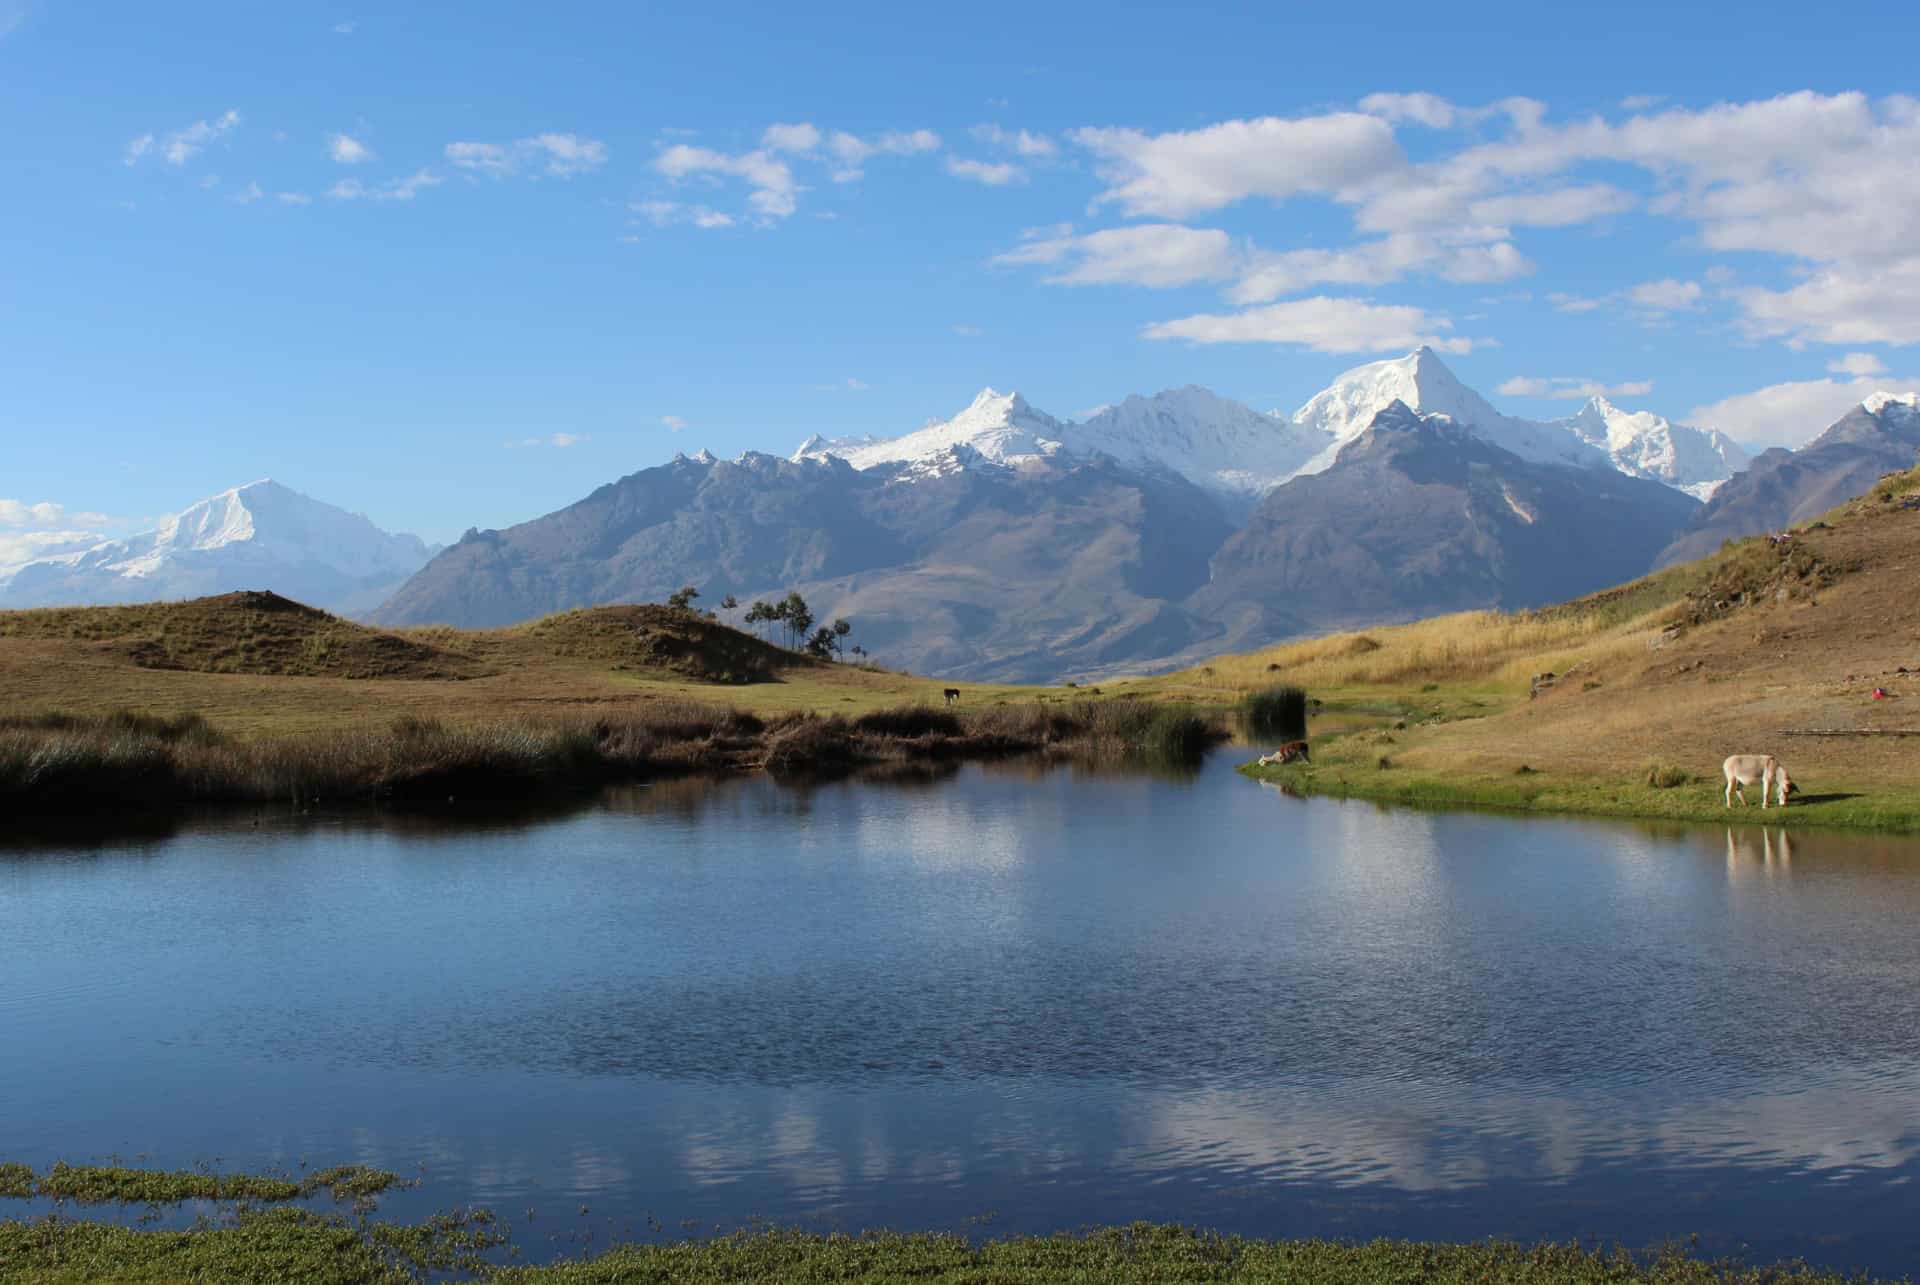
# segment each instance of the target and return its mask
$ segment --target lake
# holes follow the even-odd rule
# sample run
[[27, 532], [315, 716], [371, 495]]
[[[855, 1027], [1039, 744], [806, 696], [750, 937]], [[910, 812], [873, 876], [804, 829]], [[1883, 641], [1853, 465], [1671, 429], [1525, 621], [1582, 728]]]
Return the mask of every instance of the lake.
[[1147, 1217], [1264, 1236], [1596, 1238], [1638, 1246], [1698, 1234], [1702, 1250], [1900, 1272], [1920, 1269], [1920, 842], [1781, 829], [1684, 828], [1411, 811], [1292, 797], [1236, 776], [1230, 749], [1188, 780], [979, 765], [934, 783], [783, 786], [764, 778], [621, 789], [566, 815], [453, 824], [379, 817], [224, 817], [134, 837], [0, 840], [0, 1159], [267, 1169], [358, 1161], [425, 1175], [426, 1187], [385, 1204], [396, 1217], [471, 1201], [500, 1210], [534, 1258], [619, 1235], [736, 1226], [754, 1217], [818, 1228], [1043, 1232]]

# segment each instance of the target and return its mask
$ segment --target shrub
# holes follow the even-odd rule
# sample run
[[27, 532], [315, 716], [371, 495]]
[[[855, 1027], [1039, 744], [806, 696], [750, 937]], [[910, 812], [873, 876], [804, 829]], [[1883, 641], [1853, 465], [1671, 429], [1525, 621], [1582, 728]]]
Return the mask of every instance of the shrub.
[[1306, 738], [1307, 696], [1302, 689], [1288, 685], [1277, 685], [1247, 694], [1236, 707], [1243, 733], [1252, 739], [1271, 738], [1295, 740]]
[[906, 738], [915, 738], [933, 735], [956, 737], [964, 734], [962, 720], [953, 713], [923, 705], [897, 707], [875, 711], [856, 717], [852, 726], [861, 733]]
[[1652, 787], [1662, 789], [1672, 788], [1687, 784], [1692, 778], [1690, 773], [1676, 765], [1657, 759], [1651, 759], [1644, 765], [1644, 773], [1647, 784]]

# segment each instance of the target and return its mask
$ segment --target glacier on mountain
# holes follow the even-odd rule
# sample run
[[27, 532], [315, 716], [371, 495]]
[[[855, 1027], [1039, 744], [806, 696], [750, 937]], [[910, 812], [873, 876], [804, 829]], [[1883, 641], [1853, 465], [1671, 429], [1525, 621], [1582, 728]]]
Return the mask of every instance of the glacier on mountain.
[[1625, 411], [1598, 397], [1566, 420], [1536, 421], [1503, 414], [1456, 377], [1429, 347], [1403, 356], [1364, 364], [1343, 373], [1293, 413], [1264, 413], [1196, 386], [1131, 397], [1075, 420], [1058, 419], [1031, 406], [1021, 395], [985, 389], [959, 414], [897, 437], [810, 438], [795, 451], [793, 459], [840, 457], [859, 470], [896, 464], [900, 481], [950, 472], [974, 459], [1006, 468], [1057, 455], [1106, 454], [1132, 467], [1168, 469], [1239, 509], [1290, 478], [1324, 472], [1382, 411], [1397, 401], [1423, 416], [1442, 415], [1475, 436], [1531, 462], [1608, 470], [1658, 481], [1702, 499], [1747, 462], [1746, 452], [1724, 434], [1669, 421], [1651, 413]]
[[0, 583], [0, 607], [19, 607], [139, 602], [185, 598], [246, 588], [267, 588], [315, 606], [347, 614], [372, 609], [436, 552], [415, 536], [387, 534], [366, 518], [310, 498], [269, 479], [211, 496], [164, 520], [154, 530], [37, 557], [13, 568]]

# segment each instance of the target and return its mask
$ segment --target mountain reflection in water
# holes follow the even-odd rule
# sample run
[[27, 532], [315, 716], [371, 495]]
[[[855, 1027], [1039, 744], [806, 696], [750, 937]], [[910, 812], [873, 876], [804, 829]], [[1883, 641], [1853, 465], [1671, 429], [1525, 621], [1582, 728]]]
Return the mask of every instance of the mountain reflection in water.
[[470, 1200], [559, 1212], [584, 1202], [615, 1223], [733, 1225], [751, 1217], [872, 1226], [1045, 1231], [1147, 1216], [1264, 1235], [1593, 1236], [1641, 1245], [1700, 1232], [1707, 1248], [1898, 1271], [1920, 1266], [1907, 1193], [1920, 1170], [1920, 844], [1768, 827], [1687, 828], [1419, 812], [1287, 797], [1236, 777], [1230, 751], [1188, 781], [1003, 763], [905, 783], [668, 782], [613, 791], [590, 809], [444, 823], [376, 816], [205, 819], [126, 838], [51, 836], [0, 850], [0, 915], [11, 951], [0, 994], [10, 1073], [0, 1079], [1, 1158], [40, 1164], [112, 1154], [243, 1167], [357, 1161], [428, 1172], [421, 1209]]

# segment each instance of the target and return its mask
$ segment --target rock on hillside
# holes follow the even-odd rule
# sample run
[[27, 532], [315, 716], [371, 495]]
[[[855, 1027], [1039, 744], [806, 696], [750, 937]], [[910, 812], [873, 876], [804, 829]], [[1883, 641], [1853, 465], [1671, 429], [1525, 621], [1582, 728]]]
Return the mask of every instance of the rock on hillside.
[[1659, 554], [1656, 565], [1667, 566], [1704, 556], [1718, 549], [1723, 542], [1804, 523], [1869, 489], [1882, 473], [1911, 468], [1920, 454], [1920, 395], [1873, 394], [1800, 450], [1769, 449], [1721, 487], [1683, 533]]

